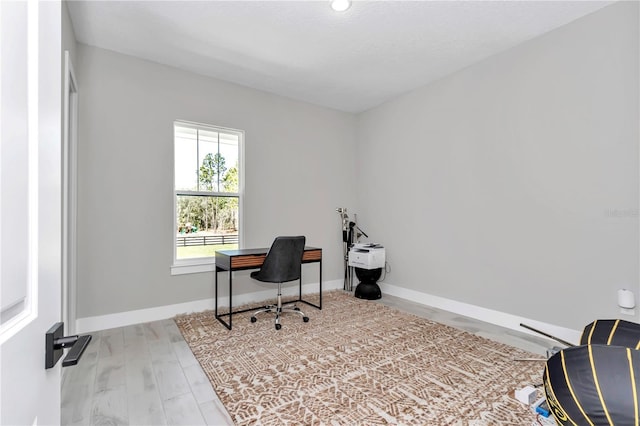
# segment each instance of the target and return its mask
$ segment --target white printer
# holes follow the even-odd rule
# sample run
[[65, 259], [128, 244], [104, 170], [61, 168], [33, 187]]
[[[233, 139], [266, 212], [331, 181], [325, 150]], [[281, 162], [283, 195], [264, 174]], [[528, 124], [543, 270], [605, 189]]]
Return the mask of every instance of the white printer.
[[384, 268], [385, 264], [385, 248], [379, 244], [371, 243], [355, 243], [348, 252], [348, 265], [353, 267], [365, 269], [371, 269]]

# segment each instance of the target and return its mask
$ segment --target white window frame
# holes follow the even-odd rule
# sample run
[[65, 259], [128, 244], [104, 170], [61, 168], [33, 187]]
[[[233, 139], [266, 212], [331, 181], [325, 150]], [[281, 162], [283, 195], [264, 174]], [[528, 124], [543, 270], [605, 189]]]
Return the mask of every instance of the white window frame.
[[177, 275], [215, 271], [215, 257], [207, 257], [184, 259], [177, 259], [176, 237], [177, 233], [177, 198], [179, 195], [231, 196], [238, 196], [238, 248], [244, 247], [243, 227], [244, 229], [243, 214], [244, 176], [244, 143], [245, 133], [241, 130], [188, 121], [180, 120], [176, 120], [173, 124], [173, 151], [175, 156], [175, 129], [176, 125], [202, 130], [224, 133], [231, 133], [238, 136], [238, 193], [200, 191], [191, 191], [177, 190], [175, 187], [175, 158], [173, 160], [173, 189], [172, 193], [173, 203], [173, 224], [172, 228], [173, 262], [171, 268], [171, 275]]

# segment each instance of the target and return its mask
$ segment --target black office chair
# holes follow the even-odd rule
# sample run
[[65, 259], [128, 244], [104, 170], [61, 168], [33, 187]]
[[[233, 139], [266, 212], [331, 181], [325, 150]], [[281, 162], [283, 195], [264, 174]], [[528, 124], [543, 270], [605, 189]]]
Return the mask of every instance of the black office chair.
[[309, 318], [294, 305], [287, 305], [283, 307], [281, 292], [282, 283], [301, 279], [301, 266], [305, 243], [305, 236], [297, 236], [295, 237], [277, 237], [268, 252], [260, 270], [251, 273], [251, 278], [255, 279], [262, 282], [278, 283], [277, 305], [269, 305], [262, 309], [255, 311], [251, 317], [251, 322], [257, 322], [256, 315], [265, 312], [276, 312], [275, 325], [276, 330], [281, 330], [280, 317], [283, 312], [295, 313], [301, 315], [304, 322], [308, 322]]

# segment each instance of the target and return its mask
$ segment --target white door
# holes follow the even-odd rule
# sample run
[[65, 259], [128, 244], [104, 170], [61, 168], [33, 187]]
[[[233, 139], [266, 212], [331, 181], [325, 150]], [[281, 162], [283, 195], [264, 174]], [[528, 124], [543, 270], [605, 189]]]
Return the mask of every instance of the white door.
[[61, 70], [61, 5], [59, 1], [51, 2], [23, 1], [0, 1], [0, 331], [0, 425], [60, 424], [60, 387], [61, 363], [50, 369], [45, 369], [45, 332], [56, 322], [60, 321], [61, 303], [61, 114], [62, 105]]

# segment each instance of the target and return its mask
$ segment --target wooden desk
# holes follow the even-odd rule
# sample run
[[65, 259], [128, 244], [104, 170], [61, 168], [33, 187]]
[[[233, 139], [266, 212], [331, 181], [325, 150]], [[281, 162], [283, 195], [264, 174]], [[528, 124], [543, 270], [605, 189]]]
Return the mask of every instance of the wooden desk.
[[[232, 314], [245, 312], [258, 309], [254, 308], [235, 311], [232, 310], [232, 272], [237, 271], [251, 269], [256, 269], [261, 268], [269, 248], [260, 248], [256, 249], [228, 250], [215, 251], [215, 317], [231, 331], [232, 325]], [[302, 302], [322, 310], [322, 249], [314, 247], [305, 246], [302, 261], [303, 264], [310, 263], [319, 263], [319, 306], [302, 299], [302, 276], [299, 281], [299, 298], [292, 302]], [[218, 271], [229, 271], [229, 312], [224, 314], [218, 314]], [[224, 316], [229, 316], [229, 322], [222, 320]]]

